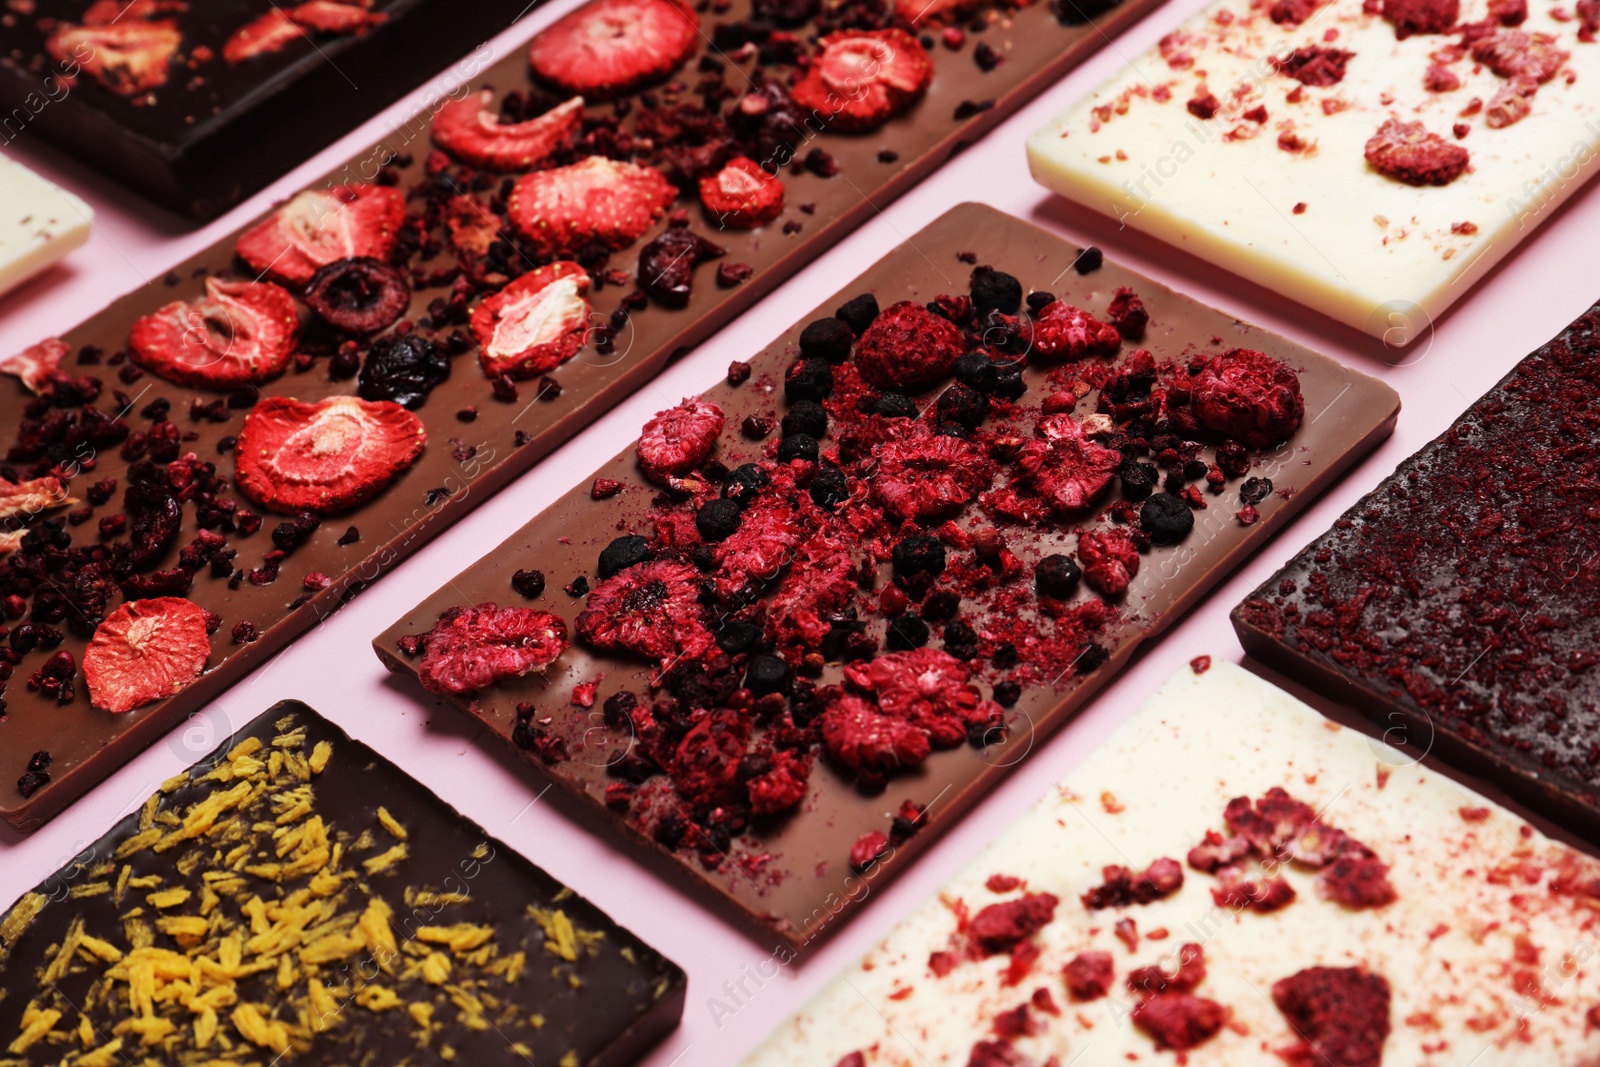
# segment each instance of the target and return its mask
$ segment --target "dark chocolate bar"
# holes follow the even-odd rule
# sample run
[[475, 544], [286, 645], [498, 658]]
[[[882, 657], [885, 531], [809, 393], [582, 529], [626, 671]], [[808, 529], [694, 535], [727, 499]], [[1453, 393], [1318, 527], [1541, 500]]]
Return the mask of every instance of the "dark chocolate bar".
[[617, 1067], [634, 1062], [679, 1022], [686, 992], [685, 973], [586, 901], [479, 828], [394, 766], [301, 703], [275, 705], [188, 771], [166, 782], [147, 802], [0, 916], [0, 971], [7, 994], [0, 1002], [0, 1062], [7, 1065], [161, 1063], [413, 1064], [447, 1062]]
[[528, 7], [524, 0], [484, 0], [465, 6], [444, 0], [318, 0], [278, 5], [270, 0], [34, 0], [10, 6], [0, 19], [0, 136], [6, 143], [35, 133], [78, 160], [180, 215], [209, 220], [249, 196], [458, 60], [466, 81], [495, 60], [485, 43]]
[[[9, 557], [0, 558], [0, 601], [7, 597], [9, 676], [0, 728], [0, 818], [31, 830], [425, 541], [523, 471], [766, 292], [1147, 9], [1154, 0], [1129, 0], [1093, 14], [992, 5], [964, 16], [957, 48], [941, 42], [927, 51], [932, 83], [872, 134], [845, 134], [796, 106], [781, 81], [813, 47], [752, 17], [745, 2], [706, 16], [674, 75], [582, 109], [529, 79], [529, 50], [521, 47], [471, 83], [497, 100], [494, 129], [478, 125], [478, 94], [465, 91], [426, 109], [269, 216], [176, 266], [160, 284], [124, 297], [19, 367], [50, 401], [0, 381], [0, 425], [17, 426], [0, 473], [10, 483], [61, 476], [67, 494], [0, 502]], [[314, 528], [291, 507], [270, 516], [238, 490], [253, 474], [236, 466], [244, 409], [300, 411], [283, 400], [311, 403], [358, 394], [410, 403], [427, 439], [421, 456], [402, 448], [384, 461], [401, 469], [386, 489], [348, 485], [321, 502], [353, 505]], [[125, 599], [183, 595], [205, 610], [213, 630], [205, 672], [176, 695], [119, 714], [91, 704], [61, 653], [80, 665], [89, 635]], [[638, 238], [555, 249], [516, 228], [517, 176], [481, 170], [430, 146], [436, 123], [454, 121], [451, 149], [478, 159], [527, 121], [544, 132], [527, 140], [550, 152], [524, 180], [578, 167], [639, 178], [654, 214], [612, 221]], [[473, 314], [509, 291], [526, 293], [529, 276], [565, 287], [568, 307], [586, 299], [588, 313], [530, 359], [480, 368]], [[736, 148], [782, 164], [783, 213], [751, 231], [732, 228], [740, 197], [712, 212], [682, 168], [708, 167]], [[147, 363], [184, 386], [129, 365], [130, 329], [171, 302], [198, 302], [213, 281], [282, 283], [252, 290], [250, 357], [217, 339], [237, 332], [193, 308], [164, 315], [165, 350]], [[264, 354], [287, 362], [283, 376], [262, 382], [251, 361]], [[278, 325], [292, 306], [301, 326], [296, 344], [285, 349]], [[159, 515], [165, 495], [181, 503], [178, 534]], [[208, 388], [191, 384], [226, 371], [242, 383]], [[217, 348], [210, 362], [185, 357], [192, 341]], [[885, 13], [852, 8], [839, 19], [885, 21]], [[669, 209], [668, 169], [687, 186]], [[706, 250], [712, 240], [725, 255], [684, 270]], [[50, 751], [49, 768], [29, 768], [31, 752]], [[161, 492], [130, 491], [130, 473]], [[112, 573], [84, 576], [85, 566], [105, 561]], [[54, 357], [65, 384], [45, 372]]]
[[1600, 774], [1595, 736], [1600, 717], [1593, 666], [1600, 661], [1600, 561], [1595, 535], [1600, 516], [1596, 448], [1600, 433], [1595, 397], [1600, 381], [1600, 307], [1595, 307], [1523, 361], [1434, 441], [1419, 451], [1233, 611], [1233, 622], [1248, 653], [1366, 714], [1398, 740], [1441, 755], [1592, 841], [1600, 841]]
[[[378, 656], [485, 724], [494, 736], [729, 912], [770, 928], [796, 951], [832, 929], [876, 879], [890, 877], [1114, 676], [1127, 661], [1391, 429], [1399, 401], [1388, 387], [1299, 346], [1240, 322], [995, 210], [968, 203], [934, 221], [709, 391], [653, 419], [644, 437], [376, 639]], [[1266, 367], [1276, 398], [1296, 397], [1220, 435], [1194, 421], [1213, 366]]]

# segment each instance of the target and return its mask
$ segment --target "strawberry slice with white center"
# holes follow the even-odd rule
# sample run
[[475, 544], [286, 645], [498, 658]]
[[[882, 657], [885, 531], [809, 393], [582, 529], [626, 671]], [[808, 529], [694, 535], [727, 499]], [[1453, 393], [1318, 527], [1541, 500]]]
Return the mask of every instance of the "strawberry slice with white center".
[[369, 11], [366, 4], [337, 2], [339, 0], [309, 0], [288, 10], [289, 17], [296, 24], [307, 29], [330, 34], [360, 33], [387, 20], [387, 15]]
[[331, 515], [353, 508], [383, 491], [421, 456], [427, 440], [422, 420], [397, 403], [339, 396], [312, 403], [277, 397], [264, 398], [247, 416], [235, 449], [235, 481], [241, 491], [262, 507], [278, 513]]
[[211, 650], [206, 611], [194, 602], [175, 596], [132, 601], [121, 605], [99, 624], [83, 655], [82, 668], [93, 706], [118, 715], [181, 692], [202, 674]]
[[892, 29], [836, 32], [821, 40], [821, 50], [804, 77], [793, 89], [794, 100], [802, 107], [813, 111], [834, 129], [848, 133], [873, 129], [911, 107], [924, 94], [933, 77], [933, 65], [917, 39], [902, 30]]
[[70, 347], [62, 339], [50, 337], [0, 362], [0, 372], [17, 377], [32, 393], [39, 394], [49, 385], [61, 362], [70, 353]]
[[83, 24], [89, 26], [113, 25], [124, 20], [149, 20], [164, 14], [179, 14], [187, 11], [189, 5], [183, 0], [96, 0], [85, 11], [82, 20]]
[[648, 166], [593, 156], [571, 165], [525, 175], [515, 183], [507, 208], [512, 223], [544, 256], [563, 250], [575, 250], [595, 240], [612, 249], [622, 249], [637, 240], [663, 215], [678, 191], [660, 172]]
[[582, 119], [583, 97], [574, 97], [533, 119], [513, 124], [502, 124], [493, 106], [494, 90], [485, 90], [477, 97], [452, 101], [444, 105], [434, 117], [431, 130], [432, 141], [462, 161], [477, 167], [499, 170], [525, 170], [546, 160], [559, 150], [571, 146]]
[[364, 257], [386, 260], [395, 245], [397, 232], [404, 220], [404, 202], [401, 193], [392, 188], [363, 184], [299, 193], [237, 239], [236, 254], [260, 274], [267, 274], [290, 285], [303, 286], [319, 268], [337, 260]]
[[527, 272], [474, 308], [470, 324], [480, 346], [479, 361], [489, 378], [505, 374], [517, 379], [530, 378], [550, 371], [572, 357], [583, 347], [591, 309], [586, 297], [591, 281], [587, 271], [577, 262], [561, 261]]
[[260, 55], [274, 53], [304, 37], [304, 32], [282, 8], [274, 7], [267, 13], [241, 27], [232, 34], [224, 44], [222, 52], [225, 60], [232, 64], [239, 64]]
[[532, 39], [528, 57], [537, 76], [572, 93], [601, 98], [614, 96], [670, 74], [690, 55], [699, 37], [699, 18], [694, 12], [672, 0], [595, 0], [551, 25]]
[[22, 525], [11, 520], [19, 519], [26, 520], [47, 511], [75, 505], [78, 501], [69, 495], [64, 484], [59, 478], [48, 476], [16, 483], [0, 479], [0, 523], [8, 527]]
[[102, 26], [63, 25], [46, 40], [46, 50], [59, 62], [71, 61], [112, 92], [125, 96], [134, 96], [157, 88], [167, 83], [172, 59], [183, 38], [173, 21], [151, 21], [128, 21]]
[[746, 157], [738, 156], [732, 159], [716, 174], [701, 180], [699, 187], [700, 196], [707, 215], [722, 226], [741, 229], [753, 228], [777, 218], [783, 211], [785, 190], [782, 181], [765, 170], [761, 165]]
[[167, 380], [188, 386], [223, 389], [245, 384], [261, 383], [283, 372], [293, 356], [299, 328], [297, 307], [291, 294], [273, 283], [221, 281], [212, 277], [206, 281], [206, 295], [193, 302], [176, 301], [136, 321], [129, 336], [130, 355], [135, 364]]

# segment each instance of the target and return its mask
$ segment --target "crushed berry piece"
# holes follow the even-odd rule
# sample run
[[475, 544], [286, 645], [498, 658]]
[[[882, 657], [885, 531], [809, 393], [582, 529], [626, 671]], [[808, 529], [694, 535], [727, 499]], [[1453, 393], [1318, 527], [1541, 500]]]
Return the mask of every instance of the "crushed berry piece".
[[993, 955], [1010, 951], [1053, 920], [1060, 899], [1051, 893], [1029, 893], [1015, 899], [988, 905], [971, 918], [969, 933], [976, 947], [986, 954]]
[[980, 70], [986, 73], [991, 71], [1003, 62], [1003, 57], [991, 46], [986, 42], [979, 42], [973, 53], [974, 62]]
[[1273, 984], [1272, 999], [1301, 1040], [1298, 1046], [1283, 1053], [1286, 1062], [1298, 1066], [1333, 1062], [1344, 1067], [1377, 1067], [1381, 1063], [1383, 1046], [1390, 1031], [1391, 991], [1385, 978], [1358, 968], [1311, 967]]
[[882, 860], [889, 852], [889, 840], [883, 832], [874, 830], [861, 835], [850, 849], [849, 860], [851, 868], [859, 873], [864, 872]]
[[1126, 287], [1120, 287], [1108, 306], [1107, 317], [1123, 339], [1136, 342], [1143, 339], [1149, 320], [1148, 312], [1141, 299], [1134, 290]]
[[1087, 910], [1093, 910], [1134, 905], [1145, 905], [1170, 895], [1182, 887], [1184, 878], [1181, 866], [1177, 861], [1169, 858], [1156, 859], [1141, 875], [1125, 867], [1113, 865], [1103, 868], [1103, 882], [1082, 894], [1081, 900]]
[[730, 362], [726, 377], [727, 382], [731, 385], [738, 386], [749, 380], [752, 372], [751, 364], [744, 361], [734, 360]]
[[583, 576], [579, 576], [567, 584], [563, 589], [567, 594], [575, 599], [582, 598], [589, 594], [589, 584], [587, 578]]
[[530, 600], [536, 599], [544, 593], [546, 586], [546, 579], [542, 571], [536, 569], [520, 570], [515, 571], [511, 579], [511, 585], [516, 592], [523, 597]]
[[753, 274], [753, 269], [749, 264], [724, 262], [719, 265], [716, 272], [716, 283], [719, 288], [727, 289], [736, 287], [749, 279]]
[[622, 482], [614, 479], [602, 478], [597, 478], [591, 486], [590, 497], [595, 500], [602, 500], [611, 498], [621, 492], [624, 487]]
[[1157, 1047], [1182, 1052], [1209, 1041], [1224, 1027], [1228, 1012], [1217, 1002], [1188, 993], [1170, 992], [1156, 994], [1141, 1001], [1133, 1008], [1130, 1016], [1136, 1027], [1153, 1038]]
[[1108, 952], [1092, 951], [1078, 954], [1064, 966], [1063, 974], [1071, 1000], [1079, 1002], [1093, 1001], [1106, 995], [1112, 984], [1114, 972], [1113, 956]]

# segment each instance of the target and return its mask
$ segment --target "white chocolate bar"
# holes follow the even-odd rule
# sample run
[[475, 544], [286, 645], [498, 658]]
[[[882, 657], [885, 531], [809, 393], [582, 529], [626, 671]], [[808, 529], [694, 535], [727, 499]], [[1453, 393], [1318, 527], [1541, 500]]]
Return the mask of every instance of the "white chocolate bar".
[[[1064, 1067], [1186, 1062], [1191, 1067], [1285, 1067], [1277, 1053], [1299, 1040], [1271, 998], [1274, 983], [1311, 966], [1360, 967], [1384, 977], [1391, 988], [1390, 1033], [1382, 1049], [1382, 1067], [1576, 1067], [1600, 1062], [1600, 1034], [1584, 1017], [1600, 1000], [1600, 914], [1592, 897], [1550, 891], [1555, 868], [1595, 874], [1600, 864], [1538, 833], [1505, 810], [1357, 732], [1340, 726], [1239, 667], [1221, 662], [1200, 676], [1184, 670], [1051, 794], [742, 1061], [744, 1066], [966, 1067], [979, 1040], [997, 1041], [992, 1021], [1045, 987], [1062, 1014], [1031, 1012], [1043, 1032], [1003, 1041], [1018, 1059], [969, 1061]], [[1222, 809], [1235, 796], [1259, 797], [1276, 785], [1318, 810], [1324, 822], [1358, 839], [1387, 864], [1397, 899], [1383, 907], [1354, 911], [1318, 895], [1314, 873], [1294, 866], [1282, 871], [1298, 897], [1284, 909], [1264, 914], [1215, 904], [1211, 891], [1221, 883], [1184, 862], [1209, 829], [1223, 831]], [[1219, 1033], [1178, 1058], [1128, 1021], [1133, 999], [1124, 982], [1131, 967], [1170, 962], [1184, 942], [1202, 944], [1207, 975], [1193, 993], [1219, 1002], [1232, 1017]], [[962, 962], [940, 978], [929, 967], [930, 954], [960, 944], [957, 913], [1017, 898], [1022, 889], [993, 892], [987, 884], [996, 873], [1025, 879], [1025, 891], [1059, 896], [1054, 918], [1033, 937], [1042, 952], [1019, 985], [1005, 985], [1006, 954]], [[1153, 903], [1090, 912], [1079, 899], [1112, 863], [1140, 871], [1161, 856], [1185, 865], [1182, 889]], [[1084, 951], [1111, 952], [1116, 972], [1108, 997], [1070, 1002], [1061, 973], [1065, 963]], [[1117, 919], [1133, 919], [1142, 937], [1132, 952], [1113, 930]]]
[[6, 292], [57, 262], [72, 250], [86, 243], [91, 233], [92, 209], [78, 197], [52, 184], [13, 160], [0, 155], [0, 293]]
[[[1221, 0], [1202, 11], [1029, 140], [1028, 155], [1035, 180], [1066, 196], [1397, 346], [1410, 342], [1600, 168], [1600, 44], [1580, 40], [1584, 23], [1570, 3], [1534, 0], [1517, 32], [1554, 38], [1540, 53], [1568, 53], [1554, 77], [1538, 87], [1525, 118], [1497, 128], [1489, 125], [1497, 94], [1512, 83], [1470, 55], [1444, 66], [1461, 84], [1451, 91], [1428, 91], [1423, 82], [1440, 49], [1463, 42], [1460, 34], [1415, 34], [1398, 41], [1393, 24], [1363, 9], [1363, 0], [1334, 0], [1298, 26], [1276, 25], [1268, 15], [1272, 0]], [[1365, 143], [1390, 118], [1416, 123], [1469, 151], [1469, 170], [1445, 186], [1406, 184], [1367, 165]], [[1285, 99], [1300, 83], [1268, 62], [1309, 44], [1352, 52], [1342, 82], [1324, 87], [1305, 86], [1297, 103]], [[1222, 107], [1211, 119], [1199, 119], [1187, 106], [1208, 91]], [[1484, 0], [1463, 0], [1460, 22], [1484, 19]], [[1264, 123], [1245, 117], [1260, 105], [1267, 109]]]

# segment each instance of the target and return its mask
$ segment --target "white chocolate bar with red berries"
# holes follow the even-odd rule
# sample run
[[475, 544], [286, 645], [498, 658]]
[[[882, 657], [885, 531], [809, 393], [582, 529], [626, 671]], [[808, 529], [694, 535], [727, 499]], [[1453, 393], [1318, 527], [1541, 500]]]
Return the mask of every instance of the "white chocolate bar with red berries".
[[1600, 167], [1600, 1], [1517, 0], [1417, 0], [1220, 0], [1197, 14], [1028, 141], [1032, 175], [1048, 188], [1396, 346], [1410, 343]]
[[87, 242], [91, 232], [92, 210], [78, 197], [59, 188], [13, 160], [0, 155], [0, 295], [58, 262], [71, 251]]
[[1201, 662], [1173, 679], [1062, 784], [742, 1061], [746, 1067], [1057, 1067], [1138, 1063], [1276, 1067], [1336, 1063], [1344, 1067], [1578, 1067], [1600, 1061], [1600, 863], [1540, 834], [1510, 812], [1360, 732], [1340, 726], [1239, 666]]

